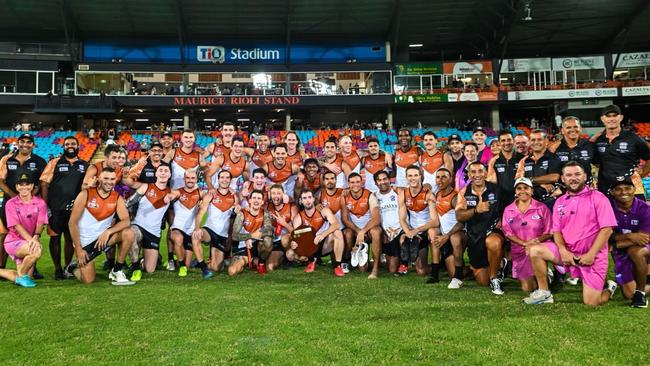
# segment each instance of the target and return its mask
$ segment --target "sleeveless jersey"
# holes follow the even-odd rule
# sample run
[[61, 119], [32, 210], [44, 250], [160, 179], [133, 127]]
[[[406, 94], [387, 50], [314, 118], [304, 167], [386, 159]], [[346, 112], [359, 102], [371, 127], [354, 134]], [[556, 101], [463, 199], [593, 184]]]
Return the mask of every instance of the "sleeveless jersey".
[[[123, 168], [119, 166], [115, 169], [116, 175], [116, 185], [122, 182]], [[97, 173], [98, 178], [103, 169], [104, 160], [101, 161], [99, 161], [93, 165], [96, 167]]]
[[369, 201], [371, 193], [367, 189], [362, 189], [361, 197], [357, 198], [352, 197], [352, 193], [348, 192], [345, 197], [345, 204], [349, 214], [349, 219], [359, 228], [363, 229], [371, 218], [370, 205]]
[[286, 162], [284, 166], [280, 168], [276, 167], [274, 163], [272, 162], [268, 164], [268, 174], [267, 179], [270, 183], [275, 184], [281, 184], [289, 197], [293, 197], [294, 190], [295, 184], [295, 177], [292, 172], [292, 165]]
[[257, 149], [255, 149], [254, 153], [251, 158], [249, 166], [250, 168], [250, 177], [254, 176], [253, 175], [253, 171], [258, 168], [264, 168], [268, 164], [272, 162], [273, 158], [270, 150], [267, 150], [264, 154]]
[[374, 179], [374, 174], [381, 170], [388, 171], [385, 161], [385, 152], [380, 152], [377, 159], [373, 159], [369, 156], [365, 156], [362, 161], [365, 177], [365, 188], [372, 192], [376, 192], [380, 189], [376, 185]]
[[402, 229], [399, 221], [399, 217], [398, 194], [391, 188], [387, 194], [383, 194], [379, 191], [374, 193], [377, 200], [380, 213], [381, 217], [381, 225], [384, 230], [391, 229]]
[[415, 164], [418, 165], [418, 161], [420, 154], [419, 150], [417, 146], [413, 146], [405, 152], [404, 152], [399, 148], [395, 150], [394, 158], [396, 170], [395, 182], [395, 186], [400, 187], [408, 187], [408, 183], [406, 177], [406, 168], [411, 165]]
[[218, 235], [224, 237], [228, 237], [228, 233], [230, 222], [229, 220], [234, 210], [235, 202], [236, 202], [234, 194], [229, 191], [225, 194], [223, 194], [217, 190], [212, 199], [207, 212], [207, 219], [204, 226], [211, 230]]
[[303, 158], [301, 152], [297, 150], [294, 154], [287, 154], [286, 162], [289, 164], [295, 165], [301, 167], [302, 167], [303, 163]]
[[328, 207], [332, 212], [335, 216], [339, 222], [340, 227], [343, 228], [344, 226], [342, 222], [340, 208], [341, 203], [340, 200], [343, 190], [338, 187], [333, 195], [329, 195], [326, 189], [321, 190], [320, 202], [323, 207]]
[[78, 225], [81, 245], [85, 246], [94, 242], [106, 230], [111, 227], [117, 208], [117, 203], [120, 196], [114, 189], [106, 198], [101, 197], [96, 188], [89, 188], [87, 191], [87, 198], [82, 215], [79, 220]]
[[356, 151], [352, 151], [350, 155], [346, 157], [342, 156], [343, 161], [347, 163], [349, 166], [352, 172], [360, 173], [361, 169], [361, 159], [357, 152]]
[[186, 191], [184, 187], [179, 190], [180, 194], [179, 198], [173, 203], [174, 215], [174, 219], [171, 228], [174, 229], [179, 229], [190, 236], [195, 229], [195, 220], [198, 210], [200, 198], [200, 190], [196, 189], [190, 192]]
[[308, 189], [315, 193], [316, 192], [321, 188], [321, 178], [320, 174], [317, 174], [313, 181], [309, 180], [306, 175], [304, 176], [303, 183], [303, 187]]
[[457, 195], [457, 191], [453, 190], [447, 195], [443, 197], [442, 192], [438, 192], [435, 197], [436, 210], [439, 217], [441, 233], [445, 234], [449, 232], [457, 222], [455, 211], [452, 206], [452, 202], [453, 198]]
[[439, 168], [444, 167], [444, 154], [439, 150], [433, 155], [431, 155], [426, 151], [420, 156], [419, 161], [421, 168], [422, 166], [424, 180], [422, 184], [427, 183], [431, 185], [433, 193], [437, 193], [438, 189], [435, 180], [435, 174]]
[[[269, 202], [267, 206], [267, 212], [283, 217], [286, 222], [291, 223], [292, 219], [291, 214], [292, 205], [287, 203], [283, 204], [279, 210], [272, 202]], [[271, 215], [272, 222], [274, 227], [274, 241], [280, 240], [281, 236], [288, 233], [287, 229], [285, 227], [281, 227], [281, 231], [280, 229], [279, 233], [277, 227], [279, 226], [273, 218], [273, 215]]]
[[[232, 154], [227, 154], [223, 156], [223, 163], [220, 170], [230, 171], [232, 180], [231, 178], [230, 188], [237, 192], [243, 183], [244, 182], [240, 182], [240, 176], [243, 180], [243, 173], [245, 168], [246, 162], [245, 158], [242, 156], [237, 162], [233, 162], [230, 156]], [[218, 187], [218, 172], [212, 176], [212, 183], [214, 187]]]
[[347, 188], [348, 186], [347, 182], [347, 178], [345, 174], [342, 169], [343, 158], [341, 154], [337, 154], [335, 160], [328, 164], [333, 164], [337, 166], [342, 171], [336, 175], [336, 188]]
[[[264, 210], [260, 209], [256, 215], [250, 213], [248, 209], [242, 210], [243, 218], [242, 224], [241, 233], [247, 233], [251, 234], [259, 229], [263, 226], [264, 214]], [[246, 248], [246, 241], [240, 241], [238, 245], [238, 252]]]
[[329, 229], [329, 223], [323, 216], [319, 210], [315, 210], [312, 216], [308, 216], [304, 210], [300, 212], [301, 222], [303, 224], [309, 226], [316, 231], [316, 235], [317, 235]]
[[186, 170], [191, 169], [197, 168], [199, 165], [200, 155], [198, 151], [193, 150], [192, 152], [188, 153], [183, 152], [181, 148], [176, 148], [175, 151], [174, 156], [171, 162], [171, 189], [178, 189], [184, 186], [184, 174]]
[[429, 190], [421, 187], [420, 191], [413, 197], [408, 187], [404, 191], [404, 195], [405, 205], [408, 211], [409, 217], [409, 225], [414, 229], [427, 223], [431, 219], [428, 205], [426, 201], [426, 196]]
[[167, 194], [171, 192], [170, 188], [166, 187], [162, 190], [155, 185], [150, 183], [147, 188], [143, 197], [140, 198], [137, 213], [132, 223], [139, 226], [151, 234], [159, 238], [161, 233], [161, 224], [170, 203], [165, 203], [164, 199]]

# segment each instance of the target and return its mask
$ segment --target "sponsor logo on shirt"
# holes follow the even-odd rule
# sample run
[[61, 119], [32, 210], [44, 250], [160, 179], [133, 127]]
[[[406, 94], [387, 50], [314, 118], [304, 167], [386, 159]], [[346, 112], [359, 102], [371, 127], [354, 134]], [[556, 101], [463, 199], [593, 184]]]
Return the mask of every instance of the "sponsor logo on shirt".
[[542, 218], [540, 217], [542, 216], [535, 214], [531, 216], [532, 219], [539, 220]]
[[635, 226], [639, 224], [639, 221], [634, 219], [632, 220], [631, 221], [631, 225], [635, 225]]

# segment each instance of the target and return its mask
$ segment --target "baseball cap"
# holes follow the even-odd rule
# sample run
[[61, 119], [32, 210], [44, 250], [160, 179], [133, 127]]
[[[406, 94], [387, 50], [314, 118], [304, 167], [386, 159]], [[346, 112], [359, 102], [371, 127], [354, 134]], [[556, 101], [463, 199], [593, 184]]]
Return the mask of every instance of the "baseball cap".
[[605, 107], [601, 110], [601, 116], [608, 115], [606, 114], [610, 113], [622, 114], [621, 108], [616, 105], [612, 104]]
[[25, 133], [21, 135], [18, 140], [21, 140], [26, 139], [31, 141], [34, 142], [34, 138], [32, 134], [28, 133]]
[[533, 187], [533, 183], [532, 182], [529, 178], [525, 177], [520, 177], [522, 178], [519, 178], [515, 181], [514, 186], [515, 187], [519, 184], [524, 184], [532, 188]]
[[30, 183], [31, 185], [32, 181], [31, 176], [28, 174], [24, 173], [20, 175], [16, 183], [18, 184], [23, 183]]
[[167, 131], [163, 132], [160, 136], [161, 138], [164, 137], [172, 137], [173, 139], [173, 134], [171, 132]]
[[616, 181], [612, 184], [611, 188], [613, 188], [617, 186], [622, 185], [634, 186], [634, 184], [631, 179], [630, 177], [618, 177]]
[[152, 141], [151, 146], [150, 144], [149, 150], [150, 150], [155, 147], [159, 147], [159, 148], [163, 149], [163, 145], [158, 141]]
[[449, 143], [453, 140], [454, 140], [458, 141], [462, 143], [462, 141], [461, 137], [457, 134], [453, 134], [451, 135], [450, 135], [447, 141]]
[[478, 126], [474, 128], [473, 133], [473, 134], [477, 132], [481, 132], [485, 134], [485, 129], [483, 127], [479, 126]]

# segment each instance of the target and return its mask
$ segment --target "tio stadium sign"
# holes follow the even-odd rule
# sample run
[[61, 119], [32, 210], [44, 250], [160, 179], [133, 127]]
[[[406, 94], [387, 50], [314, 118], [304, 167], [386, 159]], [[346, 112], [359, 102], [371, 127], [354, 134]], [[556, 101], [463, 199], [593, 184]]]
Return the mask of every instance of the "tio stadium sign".
[[248, 62], [265, 61], [277, 62], [282, 60], [280, 49], [265, 49], [256, 47], [252, 48], [231, 48], [227, 49], [222, 46], [197, 46], [196, 50], [197, 54], [197, 60], [201, 63], [227, 63], [231, 61], [234, 63]]

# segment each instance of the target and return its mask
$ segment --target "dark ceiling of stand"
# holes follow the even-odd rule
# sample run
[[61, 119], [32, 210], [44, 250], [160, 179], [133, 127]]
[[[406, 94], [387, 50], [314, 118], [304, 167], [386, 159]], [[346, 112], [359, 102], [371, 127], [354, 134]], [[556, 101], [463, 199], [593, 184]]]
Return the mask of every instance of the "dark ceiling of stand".
[[[489, 57], [523, 57], [591, 54], [609, 52], [650, 50], [650, 1], [645, 0], [352, 0], [74, 0], [1, 0], [0, 5], [0, 40], [10, 42], [76, 42], [105, 40], [120, 41], [170, 42], [178, 45], [229, 39], [242, 39], [321, 43], [347, 41], [391, 42], [396, 60], [424, 60]], [[424, 44], [420, 49], [408, 48], [413, 43]]]

